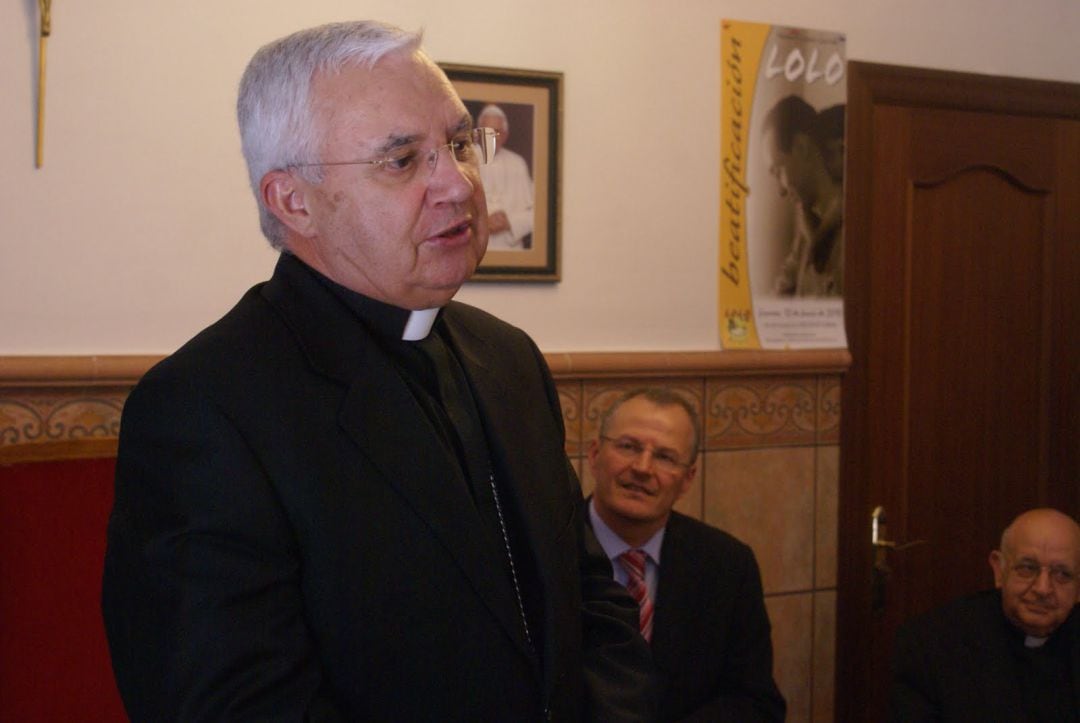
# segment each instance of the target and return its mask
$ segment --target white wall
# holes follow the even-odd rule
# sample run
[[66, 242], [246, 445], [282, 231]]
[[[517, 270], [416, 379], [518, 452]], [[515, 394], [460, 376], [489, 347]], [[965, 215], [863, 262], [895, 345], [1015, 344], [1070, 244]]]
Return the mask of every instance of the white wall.
[[365, 15], [426, 31], [426, 48], [436, 60], [564, 72], [563, 281], [555, 285], [468, 284], [457, 297], [488, 309], [530, 331], [545, 351], [716, 349], [718, 345], [716, 302], [717, 172], [719, 124], [719, 24], [723, 17], [843, 31], [850, 59], [1080, 82], [1080, 3], [1075, 0], [773, 0], [549, 0], [538, 2], [447, 3], [430, 0], [374, 0], [361, 4], [338, 0], [193, 2], [189, 0], [55, 0], [49, 49], [44, 169], [34, 170], [36, 0], [0, 4], [0, 99], [0, 355], [166, 353], [228, 309], [248, 286], [268, 275], [275, 259], [258, 232], [254, 202], [247, 188], [233, 113], [235, 88], [248, 58], [260, 44], [304, 26]]

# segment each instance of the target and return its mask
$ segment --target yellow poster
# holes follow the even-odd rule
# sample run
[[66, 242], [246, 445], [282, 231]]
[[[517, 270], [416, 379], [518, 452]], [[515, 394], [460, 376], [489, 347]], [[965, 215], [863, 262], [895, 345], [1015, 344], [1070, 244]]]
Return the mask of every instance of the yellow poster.
[[721, 100], [720, 209], [718, 297], [722, 347], [730, 349], [784, 349], [846, 346], [843, 317], [843, 176], [846, 73], [843, 34], [726, 20], [721, 29]]

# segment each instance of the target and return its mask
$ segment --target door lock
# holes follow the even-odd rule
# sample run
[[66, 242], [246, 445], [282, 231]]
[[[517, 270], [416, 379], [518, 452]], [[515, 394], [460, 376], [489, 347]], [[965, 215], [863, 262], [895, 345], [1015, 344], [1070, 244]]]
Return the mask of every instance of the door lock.
[[927, 540], [916, 540], [905, 543], [899, 543], [885, 539], [886, 533], [886, 517], [884, 507], [879, 505], [872, 511], [871, 528], [871, 542], [874, 553], [874, 560], [871, 578], [872, 592], [872, 608], [875, 613], [883, 611], [887, 603], [887, 587], [892, 571], [888, 564], [887, 555], [887, 550], [901, 551], [917, 545], [925, 544]]

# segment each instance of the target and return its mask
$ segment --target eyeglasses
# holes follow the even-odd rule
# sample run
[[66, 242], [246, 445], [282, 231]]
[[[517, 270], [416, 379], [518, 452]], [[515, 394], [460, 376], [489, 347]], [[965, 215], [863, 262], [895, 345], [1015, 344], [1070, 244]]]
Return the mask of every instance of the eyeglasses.
[[1042, 569], [1047, 569], [1050, 579], [1055, 585], [1066, 586], [1076, 581], [1076, 574], [1062, 565], [1041, 565], [1034, 561], [1025, 559], [1017, 562], [1011, 568], [1016, 576], [1024, 580], [1035, 580], [1041, 573]]
[[667, 449], [657, 449], [646, 445], [632, 437], [624, 436], [617, 438], [601, 435], [599, 439], [609, 443], [614, 452], [619, 456], [628, 461], [638, 460], [648, 450], [651, 454], [651, 460], [656, 469], [669, 474], [674, 474], [689, 468], [690, 463], [680, 461], [675, 451]]
[[496, 139], [499, 134], [494, 128], [478, 127], [460, 134], [447, 143], [426, 151], [411, 145], [406, 145], [396, 148], [377, 158], [366, 160], [300, 163], [290, 164], [290, 168], [355, 165], [370, 165], [376, 168], [380, 177], [388, 181], [405, 182], [412, 180], [424, 160], [431, 174], [435, 172], [442, 149], [448, 149], [453, 159], [459, 164], [477, 167], [489, 163], [494, 156], [496, 148]]

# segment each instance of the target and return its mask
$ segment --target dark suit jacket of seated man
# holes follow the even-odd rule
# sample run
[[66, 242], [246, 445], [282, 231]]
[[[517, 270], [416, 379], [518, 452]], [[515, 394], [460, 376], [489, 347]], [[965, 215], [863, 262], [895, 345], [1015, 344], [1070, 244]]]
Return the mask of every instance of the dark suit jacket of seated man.
[[1080, 528], [1067, 516], [1054, 510], [1038, 509], [1022, 514], [1003, 534], [1000, 549], [990, 553], [997, 589], [964, 597], [907, 622], [898, 632], [894, 654], [894, 682], [890, 704], [890, 720], [899, 723], [978, 721], [984, 723], [1027, 721], [1034, 723], [1076, 723], [1080, 718], [1080, 615], [1077, 611], [1077, 569], [1080, 564]]
[[625, 585], [629, 579], [618, 558], [626, 549], [644, 549], [652, 590], [651, 646], [661, 681], [661, 721], [783, 721], [786, 707], [772, 676], [772, 647], [759, 570], [752, 549], [729, 534], [672, 510], [673, 503], [687, 491], [696, 471], [698, 424], [695, 409], [675, 393], [659, 387], [627, 391], [602, 417], [599, 438], [591, 443], [588, 456], [597, 487], [589, 502], [589, 520], [613, 564], [617, 579]]
[[472, 129], [470, 116], [443, 73], [419, 48], [419, 37], [377, 23], [341, 23], [301, 32], [260, 49], [243, 77], [239, 110], [244, 149], [267, 237], [284, 251], [270, 280], [251, 289], [229, 313], [148, 373], [131, 394], [124, 410], [103, 589], [103, 611], [118, 688], [133, 721], [313, 720], [450, 721], [649, 721], [654, 703], [648, 648], [636, 630], [637, 607], [611, 577], [610, 565], [583, 522], [581, 489], [566, 457], [558, 396], [541, 354], [524, 332], [451, 298], [476, 267], [487, 244], [484, 197], [478, 171], [490, 136]]

